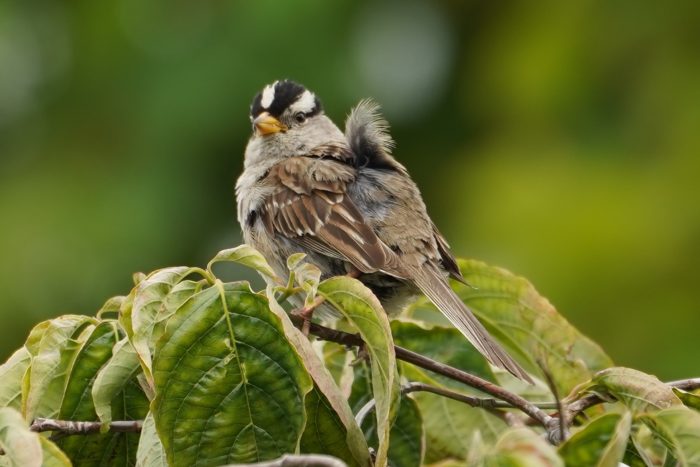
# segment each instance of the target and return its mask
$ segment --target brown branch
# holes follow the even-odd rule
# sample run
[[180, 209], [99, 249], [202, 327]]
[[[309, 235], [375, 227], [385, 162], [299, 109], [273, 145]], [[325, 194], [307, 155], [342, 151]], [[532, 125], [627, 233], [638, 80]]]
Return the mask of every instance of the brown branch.
[[700, 389], [700, 378], [690, 378], [688, 379], [678, 380], [665, 383], [672, 387], [686, 391], [692, 391], [696, 389]]
[[[89, 434], [100, 433], [102, 423], [98, 421], [75, 421], [38, 418], [31, 423], [30, 430], [36, 432], [43, 432], [50, 431], [59, 432], [65, 435], [72, 435], [79, 434], [84, 435]], [[109, 424], [109, 432], [114, 432], [118, 433], [125, 432], [140, 432], [143, 424], [143, 420], [129, 420], [125, 421], [114, 421]]]
[[[486, 380], [453, 367], [436, 361], [412, 351], [399, 346], [395, 346], [396, 358], [422, 368], [447, 377], [489, 394], [498, 399], [506, 402], [519, 409], [547, 429], [555, 428], [556, 420], [540, 408], [518, 395], [504, 389]], [[347, 346], [360, 347], [364, 345], [364, 341], [357, 335], [332, 329], [312, 322], [308, 331], [320, 339], [338, 343]], [[300, 318], [292, 316], [292, 320], [298, 325], [303, 325]]]

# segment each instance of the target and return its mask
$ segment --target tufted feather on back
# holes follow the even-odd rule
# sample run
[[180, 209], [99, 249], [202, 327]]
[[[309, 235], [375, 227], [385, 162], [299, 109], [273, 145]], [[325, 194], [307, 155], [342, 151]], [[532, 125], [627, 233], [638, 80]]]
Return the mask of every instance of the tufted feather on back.
[[370, 99], [364, 99], [350, 112], [345, 125], [345, 135], [349, 145], [356, 157], [357, 167], [400, 171], [405, 173], [406, 169], [394, 159], [391, 153], [395, 145], [394, 141], [389, 133], [389, 125], [380, 112], [380, 106]]

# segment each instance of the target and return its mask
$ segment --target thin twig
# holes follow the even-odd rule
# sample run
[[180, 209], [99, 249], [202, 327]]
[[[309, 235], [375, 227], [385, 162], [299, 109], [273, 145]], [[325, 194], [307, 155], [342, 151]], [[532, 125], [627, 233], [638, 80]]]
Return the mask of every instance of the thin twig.
[[[482, 408], [510, 425], [515, 422], [508, 415], [513, 415], [501, 409], [508, 408], [516, 408], [510, 403], [500, 400], [492, 398], [481, 398], [473, 396], [469, 396], [444, 388], [434, 386], [418, 382], [412, 382], [402, 387], [402, 394], [407, 394], [413, 392], [426, 392], [431, 393], [464, 403], [475, 408]], [[552, 403], [538, 403], [534, 404], [540, 408], [551, 408]]]
[[[412, 382], [402, 387], [402, 393], [406, 394], [419, 391], [437, 394], [452, 399], [463, 402], [473, 407], [488, 409], [517, 408], [517, 407], [505, 401], [493, 398], [481, 398], [473, 396], [469, 396], [447, 389], [418, 382]], [[532, 404], [541, 409], [557, 409], [557, 402], [541, 402]]]
[[337, 458], [325, 455], [316, 454], [291, 455], [287, 454], [273, 460], [247, 464], [235, 464], [239, 467], [302, 467], [306, 466], [329, 467], [346, 467], [346, 464]]

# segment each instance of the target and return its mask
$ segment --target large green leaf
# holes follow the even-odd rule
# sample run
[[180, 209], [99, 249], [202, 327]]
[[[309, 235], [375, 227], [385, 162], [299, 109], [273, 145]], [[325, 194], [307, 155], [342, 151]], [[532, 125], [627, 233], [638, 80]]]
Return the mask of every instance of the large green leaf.
[[21, 415], [16, 409], [8, 407], [0, 408], [0, 448], [4, 451], [5, 455], [0, 457], [0, 463], [3, 462], [7, 465], [14, 467], [41, 467], [43, 458], [41, 445], [38, 434], [30, 431], [26, 422]]
[[192, 272], [191, 268], [185, 267], [171, 267], [155, 271], [144, 278], [136, 285], [124, 302], [121, 310], [119, 320], [139, 358], [147, 381], [153, 387], [152, 374], [152, 335], [158, 313], [161, 309], [164, 297], [170, 292], [172, 288], [186, 276]]
[[559, 453], [566, 462], [567, 467], [617, 467], [624, 456], [630, 433], [632, 416], [628, 411], [623, 414], [611, 413], [597, 418], [586, 425], [572, 436], [563, 444], [559, 448]]
[[26, 419], [30, 420], [36, 417], [52, 418], [57, 414], [62, 403], [64, 392], [76, 358], [84, 342], [92, 332], [96, 321], [90, 317], [74, 315], [66, 315], [37, 325], [38, 332], [32, 332], [25, 345], [32, 355], [32, 361], [30, 369], [26, 373], [23, 385], [22, 410]]
[[156, 393], [152, 406], [156, 426], [170, 465], [214, 465], [232, 462], [250, 462], [274, 458], [297, 449], [305, 423], [304, 397], [312, 389], [312, 382], [299, 357], [287, 340], [278, 319], [268, 308], [266, 298], [252, 292], [247, 283], [218, 284], [194, 295], [181, 306], [167, 322], [165, 331], [156, 344], [153, 363], [153, 371]]
[[373, 394], [376, 405], [375, 411], [377, 422], [379, 443], [377, 452], [376, 465], [381, 466], [386, 465], [391, 424], [391, 418], [395, 415], [394, 406], [398, 400], [398, 385], [394, 350], [390, 326], [386, 315], [378, 300], [367, 287], [356, 279], [344, 276], [331, 278], [318, 285], [318, 293], [347, 319], [350, 324], [358, 330], [364, 342], [370, 358]]
[[673, 454], [680, 466], [687, 467], [700, 465], [700, 413], [683, 406], [677, 406], [661, 410], [654, 413], [645, 414], [640, 417], [651, 429], [655, 434]]
[[22, 381], [31, 361], [31, 355], [25, 347], [20, 347], [0, 368], [0, 380], [3, 384], [0, 384], [0, 407], [11, 407], [19, 410], [21, 408], [22, 386]]
[[[269, 284], [266, 292], [270, 309], [279, 319], [289, 343], [293, 346], [302, 360], [305, 367], [315, 384], [314, 391], [308, 394], [305, 403], [307, 410], [307, 423], [302, 439], [302, 451], [309, 453], [325, 453], [326, 447], [333, 446], [333, 455], [342, 459], [350, 465], [367, 466], [371, 464], [368, 447], [362, 432], [356, 422], [347, 400], [347, 396], [343, 394], [336, 384], [307, 337], [294, 326], [286, 312], [275, 300], [273, 286]], [[314, 426], [329, 425], [324, 421], [329, 417], [337, 421], [335, 430], [314, 430]], [[340, 447], [336, 444], [338, 437], [336, 430], [344, 432], [346, 449], [352, 456], [346, 457], [345, 446]], [[317, 396], [323, 405], [314, 405]], [[314, 413], [314, 407], [319, 410], [318, 415]], [[320, 417], [318, 422], [314, 421], [313, 417]], [[314, 395], [315, 390], [319, 395]]]
[[472, 287], [455, 283], [455, 290], [480, 320], [491, 334], [505, 346], [510, 353], [519, 360], [530, 373], [540, 374], [540, 363], [551, 373], [560, 394], [566, 394], [575, 386], [589, 379], [593, 372], [612, 366], [612, 361], [600, 347], [577, 330], [525, 279], [500, 268], [489, 266], [481, 262], [472, 260], [459, 260], [460, 269], [467, 281]]
[[496, 443], [478, 462], [474, 463], [474, 467], [563, 467], [564, 463], [557, 453], [554, 447], [549, 444], [538, 434], [527, 428], [511, 428], [502, 434]]
[[575, 393], [590, 392], [594, 393], [606, 400], [617, 400], [621, 402], [634, 412], [644, 412], [662, 409], [677, 405], [682, 405], [681, 401], [669, 386], [660, 381], [654, 376], [629, 368], [616, 367], [598, 372], [591, 381], [577, 388]]

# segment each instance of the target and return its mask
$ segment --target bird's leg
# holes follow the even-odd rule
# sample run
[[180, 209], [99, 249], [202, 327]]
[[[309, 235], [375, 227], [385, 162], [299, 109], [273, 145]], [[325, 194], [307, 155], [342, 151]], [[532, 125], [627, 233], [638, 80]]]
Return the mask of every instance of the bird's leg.
[[300, 317], [303, 321], [301, 329], [302, 333], [307, 337], [308, 337], [310, 329], [311, 320], [314, 312], [316, 308], [322, 304], [325, 300], [325, 298], [321, 296], [317, 296], [310, 305], [295, 309], [291, 311], [292, 314]]
[[365, 361], [368, 361], [370, 357], [366, 347], [366, 343], [363, 341], [357, 348], [357, 355], [355, 359], [350, 362], [350, 366], [355, 366]]

